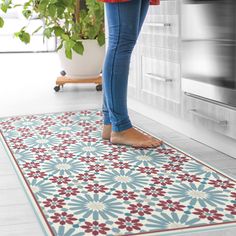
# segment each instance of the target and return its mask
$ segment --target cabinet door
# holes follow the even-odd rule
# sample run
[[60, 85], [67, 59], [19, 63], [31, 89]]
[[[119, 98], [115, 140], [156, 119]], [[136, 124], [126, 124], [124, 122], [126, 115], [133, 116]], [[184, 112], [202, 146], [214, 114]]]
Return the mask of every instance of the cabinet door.
[[236, 110], [231, 109], [227, 107], [221, 106], [214, 103], [209, 102], [185, 95], [183, 97], [182, 116], [183, 118], [192, 122], [196, 125], [209, 129], [235, 139], [236, 139]]

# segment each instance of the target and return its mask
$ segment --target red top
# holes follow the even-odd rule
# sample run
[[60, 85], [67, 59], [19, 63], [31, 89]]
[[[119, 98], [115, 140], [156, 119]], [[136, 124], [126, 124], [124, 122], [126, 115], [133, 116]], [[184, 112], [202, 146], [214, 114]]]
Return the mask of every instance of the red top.
[[[118, 2], [128, 2], [132, 0], [98, 0], [96, 1], [105, 2], [115, 3]], [[148, 0], [150, 1], [150, 5], [159, 5], [160, 4], [160, 0]]]

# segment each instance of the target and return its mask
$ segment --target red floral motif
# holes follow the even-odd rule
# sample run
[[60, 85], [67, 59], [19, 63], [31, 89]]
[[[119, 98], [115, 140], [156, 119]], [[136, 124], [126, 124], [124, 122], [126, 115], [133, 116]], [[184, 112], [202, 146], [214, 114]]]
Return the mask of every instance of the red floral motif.
[[[91, 127], [91, 124], [89, 122], [85, 121], [80, 121], [79, 123], [78, 121], [78, 125], [82, 127], [87, 127]], [[91, 128], [85, 130], [88, 131], [94, 131], [92, 130], [91, 129]], [[95, 128], [95, 130], [96, 130], [96, 129]]]
[[151, 187], [149, 188], [143, 188], [145, 189], [141, 191], [144, 192], [146, 196], [149, 196], [150, 195], [154, 197], [163, 196], [165, 195], [165, 191], [164, 191], [160, 188]]
[[18, 150], [22, 149], [26, 149], [27, 147], [27, 145], [20, 143], [19, 144], [15, 144], [14, 143], [13, 148]]
[[42, 155], [44, 154], [36, 156], [36, 160], [39, 160], [43, 162], [49, 160], [51, 160], [53, 158], [49, 155]]
[[63, 115], [57, 116], [57, 119], [61, 121], [66, 120], [70, 117], [64, 114]]
[[46, 149], [44, 148], [39, 148], [41, 147], [37, 148], [33, 148], [32, 147], [31, 152], [37, 153], [35, 154], [40, 154], [46, 152]]
[[129, 205], [128, 210], [130, 210], [130, 213], [133, 214], [138, 213], [139, 216], [142, 216], [146, 214], [152, 214], [153, 209], [151, 209], [149, 205], [144, 205], [140, 203], [136, 204], [130, 204], [130, 207]]
[[76, 112], [64, 112], [65, 116], [67, 116], [67, 117], [76, 115]]
[[86, 137], [82, 138], [82, 141], [87, 142], [97, 142], [98, 139], [96, 138], [89, 137]]
[[156, 149], [158, 153], [163, 154], [172, 154], [176, 152], [177, 151], [171, 148], [162, 148], [160, 147]]
[[69, 178], [70, 177], [57, 176], [59, 177], [55, 176], [49, 179], [50, 180], [54, 183], [57, 183], [58, 185], [62, 184], [66, 184], [71, 181]]
[[200, 182], [198, 181], [202, 178], [195, 176], [197, 175], [191, 175], [187, 173], [183, 174], [180, 174], [176, 177], [178, 178], [182, 181], [193, 182]]
[[85, 173], [83, 174], [79, 174], [77, 177], [78, 180], [81, 180], [87, 182], [88, 181], [92, 181], [96, 179], [95, 175], [93, 174]]
[[103, 171], [107, 168], [103, 165], [95, 164], [97, 165], [93, 165], [89, 166], [89, 170], [92, 171], [98, 172]]
[[217, 213], [217, 210], [209, 210], [208, 208], [198, 209], [195, 208], [195, 212], [192, 213], [200, 216], [198, 217], [201, 219], [205, 219], [205, 218], [209, 220], [210, 221], [218, 220], [222, 220], [222, 218], [224, 215]]
[[48, 121], [44, 123], [45, 126], [50, 127], [57, 124], [55, 123], [57, 122], [52, 121]]
[[180, 204], [180, 203], [176, 201], [177, 202], [173, 202], [173, 201], [169, 199], [169, 200], [164, 201], [162, 200], [161, 199], [157, 205], [162, 207], [163, 210], [167, 210], [168, 209], [173, 212], [177, 210], [182, 211], [184, 210], [182, 209], [186, 206]]
[[115, 195], [118, 199], [122, 199], [126, 201], [132, 199], [130, 200], [135, 200], [138, 195], [134, 194], [136, 193], [132, 191], [122, 190], [123, 191], [116, 190], [116, 192], [112, 195]]
[[96, 131], [97, 131], [97, 128], [95, 126], [91, 126], [91, 125], [92, 124], [88, 123], [90, 126], [84, 128], [84, 130], [89, 132]]
[[80, 137], [84, 136], [88, 136], [89, 134], [89, 132], [87, 131], [83, 131], [85, 130], [76, 132], [76, 136]]
[[69, 159], [74, 157], [76, 155], [73, 153], [65, 152], [61, 152], [60, 154], [59, 152], [59, 157], [62, 158]]
[[85, 229], [85, 233], [92, 233], [92, 235], [94, 235], [105, 234], [106, 236], [107, 232], [111, 229], [107, 227], [105, 223], [100, 223], [100, 224], [96, 221], [91, 222], [93, 223], [89, 222], [85, 222], [85, 225], [81, 226], [81, 228]]
[[79, 114], [87, 115], [91, 114], [91, 111], [87, 110], [82, 110], [78, 112], [80, 113]]
[[153, 177], [151, 181], [155, 182], [153, 183], [155, 184], [159, 184], [163, 186], [170, 185], [175, 181], [171, 180], [171, 178], [160, 176], [158, 177]]
[[9, 131], [7, 130], [12, 130], [16, 127], [9, 125], [4, 125], [3, 127], [2, 125], [2, 130]]
[[166, 171], [177, 172], [177, 171], [181, 171], [182, 169], [183, 168], [179, 165], [168, 164], [164, 164], [163, 167]]
[[39, 163], [31, 162], [27, 162], [23, 164], [23, 168], [30, 169], [37, 168], [35, 169], [39, 168], [40, 164]]
[[120, 146], [114, 146], [116, 147], [112, 147], [112, 152], [114, 153], [115, 152], [119, 153], [123, 152], [127, 152], [128, 149], [126, 147]]
[[46, 174], [45, 172], [36, 171], [32, 171], [26, 175], [29, 175], [27, 176], [34, 178], [35, 179], [39, 178], [43, 178], [47, 175]]
[[209, 183], [210, 184], [214, 186], [215, 187], [221, 187], [222, 189], [233, 188], [235, 184], [229, 182], [231, 181], [227, 180], [223, 181], [218, 179], [219, 180], [210, 180]]
[[20, 127], [22, 128], [19, 128], [16, 130], [22, 133], [26, 133], [30, 132], [30, 129], [25, 127]]
[[130, 165], [128, 163], [122, 162], [115, 162], [113, 164], [112, 162], [112, 166], [115, 168], [122, 169], [130, 169]]
[[38, 133], [43, 136], [48, 136], [52, 135], [52, 132], [51, 132], [47, 130], [46, 131], [42, 131]]
[[236, 192], [231, 192], [231, 197], [232, 197], [236, 199]]
[[66, 134], [62, 133], [64, 134], [57, 134], [56, 136], [59, 138], [63, 139], [67, 139], [71, 137], [71, 135], [70, 134]]
[[139, 219], [132, 219], [129, 217], [124, 218], [126, 219], [118, 218], [118, 222], [117, 220], [115, 223], [120, 226], [117, 227], [120, 229], [124, 229], [130, 232], [136, 230], [140, 230], [143, 225], [144, 224], [140, 223]]
[[225, 210], [230, 211], [230, 214], [235, 215], [236, 215], [236, 204], [232, 204], [234, 205], [226, 205], [226, 206]]
[[58, 191], [60, 195], [65, 195], [65, 197], [70, 197], [71, 195], [75, 196], [79, 193], [78, 188], [73, 188], [70, 186], [66, 187], [67, 188], [63, 187], [60, 189]]
[[89, 192], [99, 193], [100, 192], [104, 192], [109, 189], [107, 188], [103, 185], [95, 184], [89, 184], [89, 185], [85, 187]]
[[59, 199], [55, 197], [51, 199], [45, 199], [47, 200], [43, 201], [45, 207], [48, 207], [52, 209], [61, 208], [65, 205], [65, 203], [63, 199]]
[[85, 157], [80, 157], [80, 159], [78, 159], [82, 162], [89, 163], [95, 163], [93, 162], [97, 161], [97, 158], [91, 156], [87, 156]]
[[63, 145], [67, 145], [76, 144], [77, 141], [72, 139], [66, 139], [68, 140], [63, 140]]
[[105, 160], [111, 160], [109, 161], [118, 160], [120, 157], [119, 156], [115, 154], [116, 155], [112, 154], [106, 154], [101, 157]]
[[12, 117], [8, 120], [12, 121], [12, 122], [21, 120], [21, 117]]
[[103, 124], [103, 121], [102, 120], [98, 120], [94, 122], [96, 123], [95, 124], [99, 125]]
[[43, 131], [47, 130], [48, 127], [43, 125], [41, 126], [39, 126], [34, 129], [38, 131]]
[[171, 162], [174, 162], [175, 164], [178, 163], [180, 164], [188, 162], [190, 159], [185, 156], [182, 156], [178, 155], [176, 156], [170, 156], [170, 158], [169, 158]]
[[24, 139], [20, 138], [16, 137], [18, 138], [13, 138], [8, 141], [16, 145], [21, 145], [23, 141], [23, 140]]
[[139, 171], [142, 173], [144, 173], [148, 175], [155, 174], [157, 174], [158, 170], [154, 167], [139, 167], [138, 170]]
[[65, 125], [68, 125], [73, 124], [73, 121], [66, 119], [62, 120], [61, 119], [61, 123]]
[[67, 146], [61, 144], [57, 146], [53, 146], [52, 149], [52, 150], [59, 151], [65, 151], [67, 148]]
[[55, 213], [53, 214], [55, 215], [50, 217], [52, 218], [54, 223], [60, 223], [61, 225], [65, 225], [66, 223], [68, 224], [72, 224], [74, 223], [72, 222], [77, 220], [77, 218], [75, 218], [73, 214], [68, 214], [65, 212], [61, 212], [63, 213]]

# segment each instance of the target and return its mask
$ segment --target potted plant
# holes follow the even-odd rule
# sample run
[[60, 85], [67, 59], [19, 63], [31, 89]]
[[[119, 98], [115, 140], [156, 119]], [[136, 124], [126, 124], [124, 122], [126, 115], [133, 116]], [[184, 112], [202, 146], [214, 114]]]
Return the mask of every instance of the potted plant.
[[[104, 4], [101, 2], [93, 0], [25, 0], [17, 1], [21, 4], [16, 3], [11, 0], [2, 0], [1, 5], [1, 10], [7, 12], [8, 9], [16, 7], [21, 7], [23, 16], [30, 21], [32, 17], [37, 17], [43, 20], [44, 25], [36, 29], [32, 34], [34, 34], [43, 28], [43, 35], [47, 38], [56, 37], [58, 41], [57, 51], [63, 68], [68, 76], [77, 78], [81, 77], [84, 78], [99, 75], [101, 71], [105, 52], [105, 37], [104, 14]], [[27, 25], [14, 34], [24, 43], [29, 43], [31, 35], [27, 31]], [[4, 21], [0, 17], [0, 27], [4, 25]]]

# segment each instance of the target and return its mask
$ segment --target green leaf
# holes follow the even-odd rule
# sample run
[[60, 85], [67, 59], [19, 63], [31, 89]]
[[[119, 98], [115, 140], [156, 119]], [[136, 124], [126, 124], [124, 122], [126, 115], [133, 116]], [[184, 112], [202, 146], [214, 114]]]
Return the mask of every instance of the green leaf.
[[53, 28], [55, 36], [59, 37], [60, 36], [64, 33], [64, 31], [61, 27], [57, 26], [53, 27]]
[[100, 31], [97, 38], [98, 44], [101, 46], [105, 44], [105, 33]]
[[74, 47], [75, 43], [74, 41], [70, 40], [66, 41], [65, 42], [65, 52], [66, 56], [68, 59], [72, 59], [72, 48]]
[[84, 49], [84, 47], [81, 41], [80, 41], [76, 42], [77, 43], [73, 46], [73, 50], [77, 53], [81, 55], [83, 55]]
[[2, 17], [0, 17], [0, 27], [1, 29], [4, 25], [4, 21]]
[[50, 38], [52, 35], [52, 29], [50, 28], [45, 28], [44, 33], [43, 33], [46, 38]]
[[56, 12], [56, 6], [54, 4], [50, 4], [48, 7], [49, 16], [53, 18], [54, 16], [55, 18]]
[[28, 44], [30, 41], [30, 34], [25, 31], [24, 28], [24, 26], [20, 31], [15, 33], [15, 35], [14, 33], [15, 37], [17, 37], [23, 42], [26, 44]]

